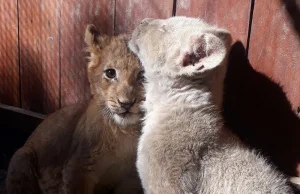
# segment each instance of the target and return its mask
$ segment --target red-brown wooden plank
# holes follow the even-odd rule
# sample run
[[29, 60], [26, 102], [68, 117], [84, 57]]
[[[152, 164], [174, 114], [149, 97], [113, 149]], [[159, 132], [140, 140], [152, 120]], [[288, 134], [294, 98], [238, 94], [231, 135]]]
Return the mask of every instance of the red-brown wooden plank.
[[141, 1], [133, 0], [116, 0], [116, 32], [117, 34], [122, 33], [131, 33], [135, 26], [144, 18], [150, 17], [151, 18], [165, 18], [170, 17], [172, 16], [173, 0], [151, 0], [153, 1], [145, 0], [139, 0]]
[[[300, 36], [298, 36], [294, 29], [285, 6], [281, 2], [280, 0], [261, 0], [256, 2], [254, 11], [252, 32], [250, 42], [249, 56], [251, 63], [255, 69], [265, 74], [276, 82], [283, 86], [284, 91], [286, 92], [288, 98], [292, 104], [294, 111], [300, 104], [300, 65], [299, 61], [300, 57]], [[300, 14], [299, 12], [295, 18], [299, 28], [300, 20]], [[298, 0], [298, 10], [300, 10], [300, 4]], [[285, 2], [294, 2], [289, 0], [288, 0]]]
[[248, 28], [251, 3], [251, 0], [177, 0], [176, 11], [176, 15], [179, 16], [200, 17], [205, 21], [218, 26], [218, 27], [222, 27], [227, 29], [231, 31], [234, 40], [241, 40], [246, 46], [247, 40]]
[[83, 0], [62, 0], [61, 21], [61, 97], [61, 101], [62, 107], [71, 104], [88, 99], [90, 95], [89, 85], [86, 72], [87, 62], [86, 57], [88, 54], [84, 52], [84, 48], [86, 48], [84, 41], [84, 33], [87, 24], [94, 24], [99, 29], [100, 33], [111, 35], [113, 34], [113, 29], [114, 25], [113, 21], [114, 13], [114, 1], [110, 0], [91, 0], [87, 1]]
[[0, 1], [0, 102], [6, 104], [15, 106], [19, 106], [19, 76], [18, 53], [18, 28], [17, 5], [17, 0], [12, 0], [6, 1], [2, 0], [4, 1]]
[[21, 89], [22, 107], [34, 111], [41, 113], [47, 113], [52, 112], [59, 107], [59, 5], [59, 0], [44, 1], [36, 0], [29, 0], [25, 1], [19, 1], [20, 39], [20, 55], [21, 77]]

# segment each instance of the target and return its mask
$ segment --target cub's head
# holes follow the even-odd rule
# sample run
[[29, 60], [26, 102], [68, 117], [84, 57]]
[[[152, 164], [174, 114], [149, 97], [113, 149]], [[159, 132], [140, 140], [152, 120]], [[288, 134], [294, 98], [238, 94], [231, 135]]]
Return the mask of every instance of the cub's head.
[[196, 18], [180, 17], [172, 17], [168, 19], [153, 19], [149, 18], [145, 19], [137, 26], [132, 35], [129, 46], [132, 51], [137, 54], [140, 59], [145, 70], [146, 77], [151, 76], [161, 76], [176, 77], [202, 75], [209, 70], [210, 70], [225, 63], [228, 51], [231, 44], [231, 36], [228, 31], [211, 26]]
[[85, 35], [85, 42], [87, 43], [90, 54], [90, 61], [88, 67], [88, 76], [93, 96], [104, 106], [104, 112], [112, 118], [117, 124], [126, 125], [137, 123], [141, 119], [140, 105], [144, 98], [142, 82], [143, 82], [143, 72], [140, 66], [138, 58], [127, 48], [127, 38], [125, 35], [113, 36], [100, 35], [93, 25], [89, 25], [86, 30]]

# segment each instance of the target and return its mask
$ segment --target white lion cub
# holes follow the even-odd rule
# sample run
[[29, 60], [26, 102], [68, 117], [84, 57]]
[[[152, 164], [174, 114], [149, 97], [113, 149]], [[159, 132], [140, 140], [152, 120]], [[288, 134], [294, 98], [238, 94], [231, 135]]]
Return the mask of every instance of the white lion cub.
[[211, 26], [196, 18], [178, 17], [173, 17], [168, 19], [144, 19], [135, 30], [129, 43], [131, 50], [137, 54], [141, 61], [145, 71], [145, 79], [146, 99], [144, 106], [146, 112], [143, 133], [139, 141], [137, 165], [144, 189], [147, 194], [259, 194], [271, 193], [276, 194], [283, 194], [292, 193], [285, 177], [278, 172], [254, 151], [250, 150], [241, 143], [236, 136], [223, 128], [223, 123], [219, 108], [213, 91], [217, 91], [215, 77], [223, 77], [217, 69], [222, 66], [226, 66], [226, 59], [231, 43], [231, 36], [228, 31]]

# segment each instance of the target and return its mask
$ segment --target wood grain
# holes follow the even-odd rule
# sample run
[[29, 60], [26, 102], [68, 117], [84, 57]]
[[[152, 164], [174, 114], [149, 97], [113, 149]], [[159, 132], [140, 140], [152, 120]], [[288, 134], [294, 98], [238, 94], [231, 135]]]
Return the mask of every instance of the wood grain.
[[173, 0], [163, 0], [165, 1], [157, 0], [151, 0], [153, 1], [143, 0], [138, 1], [136, 0], [116, 0], [116, 29], [115, 29], [117, 34], [122, 33], [131, 33], [136, 25], [140, 23], [140, 21], [144, 18], [165, 18], [170, 17], [172, 16]]
[[[283, 86], [283, 90], [286, 92], [287, 96], [291, 103], [294, 110], [300, 105], [300, 65], [299, 61], [300, 57], [300, 31], [296, 31], [297, 29], [293, 27], [293, 23], [298, 29], [300, 25], [300, 3], [298, 0], [298, 4], [290, 5], [290, 3], [296, 3], [296, 1], [290, 0], [286, 1], [284, 0], [281, 1], [277, 0], [271, 1], [265, 0], [256, 1], [254, 11], [252, 32], [250, 42], [249, 57], [252, 64], [255, 69], [263, 73], [276, 82]], [[289, 5], [294, 10], [291, 18], [287, 8]], [[283, 4], [281, 4], [287, 2], [287, 6]]]
[[90, 91], [86, 71], [87, 61], [85, 57], [89, 55], [83, 51], [86, 47], [84, 40], [84, 34], [87, 24], [94, 24], [99, 29], [100, 33], [111, 35], [113, 34], [114, 20], [113, 21], [114, 13], [114, 1], [108, 0], [92, 0], [88, 1], [78, 0], [62, 0], [61, 19], [61, 39], [60, 43], [61, 47], [61, 103], [62, 107], [81, 101], [87, 100], [90, 96]]
[[18, 27], [17, 4], [17, 0], [4, 1], [4, 0], [0, 2], [0, 62], [0, 102], [3, 103], [15, 106], [19, 106], [19, 94], [20, 96], [19, 89], [19, 74], [18, 51]]
[[246, 46], [247, 40], [248, 29], [249, 23], [250, 10], [251, 4], [251, 0], [213, 0], [215, 1], [209, 0], [177, 0], [176, 11], [176, 15], [180, 16], [199, 17], [205, 21], [211, 24], [216, 25], [219, 27], [225, 28], [231, 31], [234, 40], [241, 40]]
[[59, 108], [59, 6], [60, 8], [59, 0], [44, 1], [36, 0], [31, 0], [27, 1], [19, 1], [20, 29], [20, 52], [21, 82], [21, 92], [22, 108], [23, 108], [41, 113], [49, 113]]

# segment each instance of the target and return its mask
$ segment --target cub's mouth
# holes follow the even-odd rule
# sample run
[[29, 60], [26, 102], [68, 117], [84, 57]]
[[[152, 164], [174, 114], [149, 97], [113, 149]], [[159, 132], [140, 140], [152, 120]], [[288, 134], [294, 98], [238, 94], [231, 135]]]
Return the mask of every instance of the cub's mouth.
[[124, 110], [126, 111], [117, 112], [113, 112], [113, 114], [115, 114], [119, 116], [124, 118], [128, 117], [132, 115], [139, 115], [142, 113], [135, 113], [130, 111]]
[[142, 34], [142, 31], [145, 31], [145, 26], [146, 26], [152, 21], [156, 19], [150, 18], [146, 18], [144, 19], [143, 19], [140, 23], [134, 30], [131, 36], [131, 38], [129, 42], [129, 48], [136, 54], [138, 54], [139, 50], [139, 47], [137, 43], [137, 39], [141, 38]]
[[142, 114], [140, 113], [135, 113], [129, 110], [121, 111], [112, 111], [112, 117], [117, 124], [122, 125], [126, 125], [124, 126], [131, 124], [135, 124], [139, 122], [142, 116]]
[[131, 114], [135, 114], [128, 111], [125, 112], [121, 113], [120, 113], [117, 115], [124, 117], [125, 117]]
[[129, 45], [130, 50], [136, 54], [138, 54], [139, 50], [139, 48], [137, 44], [136, 43], [136, 38], [137, 40], [136, 36], [132, 35], [132, 38], [130, 40], [128, 45]]
[[139, 48], [139, 47], [137, 43], [137, 38], [138, 40], [141, 33], [140, 28], [140, 24], [133, 32], [131, 36], [131, 38], [128, 45], [131, 51], [135, 53], [136, 54], [138, 54], [140, 49]]
[[122, 117], [125, 117], [132, 114], [137, 114], [138, 111], [136, 107], [136, 99], [131, 101], [125, 101], [123, 102], [118, 99], [117, 102], [118, 102], [117, 106], [116, 104], [109, 106], [112, 113], [115, 114], [116, 114]]
[[139, 112], [134, 112], [134, 111], [130, 109], [126, 110], [128, 109], [118, 108], [111, 108], [110, 106], [109, 110], [110, 109], [111, 114], [116, 115], [123, 118], [127, 118], [133, 115], [141, 115], [141, 113]]
[[120, 113], [114, 113], [120, 116], [121, 117], [125, 118], [131, 115], [131, 114], [135, 114], [134, 113], [127, 111]]
[[128, 100], [124, 100], [116, 99], [115, 101], [109, 100], [111, 101], [107, 101], [106, 107], [108, 114], [117, 124], [122, 125], [134, 124], [139, 122], [142, 117], [142, 112], [140, 108], [140, 101], [136, 99]]

